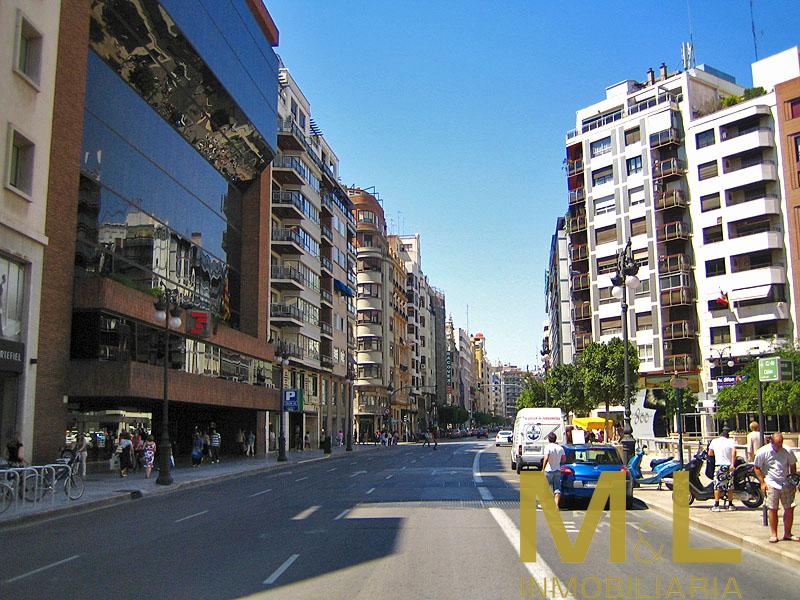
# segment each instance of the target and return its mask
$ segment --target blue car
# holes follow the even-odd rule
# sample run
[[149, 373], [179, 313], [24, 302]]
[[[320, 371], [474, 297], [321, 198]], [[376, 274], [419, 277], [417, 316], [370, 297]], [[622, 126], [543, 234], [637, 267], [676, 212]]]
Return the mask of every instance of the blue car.
[[612, 445], [600, 444], [587, 444], [573, 445], [567, 444], [563, 446], [566, 456], [566, 462], [561, 466], [562, 476], [562, 499], [580, 499], [589, 500], [592, 496], [598, 482], [601, 473], [606, 471], [613, 472], [622, 471], [626, 473], [626, 506], [631, 507], [632, 500], [633, 481], [616, 448]]

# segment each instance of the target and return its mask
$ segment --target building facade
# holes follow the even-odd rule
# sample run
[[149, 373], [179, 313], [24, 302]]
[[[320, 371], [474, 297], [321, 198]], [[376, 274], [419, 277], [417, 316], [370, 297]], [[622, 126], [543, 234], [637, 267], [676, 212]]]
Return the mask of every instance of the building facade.
[[525, 372], [513, 365], [501, 365], [499, 369], [500, 395], [506, 421], [512, 424], [516, 416], [517, 408], [517, 401], [524, 388], [525, 381], [524, 380]]
[[558, 217], [556, 225], [556, 229], [551, 239], [550, 254], [545, 280], [545, 304], [548, 315], [547, 330], [546, 334], [543, 338], [543, 351], [550, 354], [550, 365], [568, 364], [573, 362], [573, 322], [575, 317], [572, 313], [572, 308], [570, 302], [570, 292], [569, 259], [566, 227], [564, 217]]

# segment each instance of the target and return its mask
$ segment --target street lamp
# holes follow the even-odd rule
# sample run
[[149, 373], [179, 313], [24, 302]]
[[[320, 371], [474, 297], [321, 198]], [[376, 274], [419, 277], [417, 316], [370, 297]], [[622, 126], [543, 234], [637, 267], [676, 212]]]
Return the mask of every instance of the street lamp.
[[[721, 375], [725, 375], [723, 364], [727, 365], [729, 368], [733, 368], [736, 364], [732, 354], [731, 346], [727, 346], [719, 350], [710, 349], [711, 356], [706, 360], [708, 361], [710, 370], [712, 370], [716, 367], [720, 367], [721, 371]], [[729, 354], [727, 362], [723, 363], [723, 360], [725, 356], [726, 350]]]
[[170, 328], [178, 329], [182, 322], [180, 316], [183, 310], [178, 297], [178, 290], [165, 288], [162, 293], [154, 302], [155, 312], [154, 316], [155, 320], [164, 324], [163, 369], [162, 427], [161, 437], [159, 447], [160, 465], [156, 484], [163, 485], [170, 485], [174, 482], [170, 472], [171, 465], [170, 460], [172, 454], [169, 433], [169, 396]]
[[[628, 239], [626, 245], [617, 252], [617, 266], [616, 273], [610, 281], [613, 285], [612, 296], [621, 300], [621, 308], [623, 339], [624, 350], [623, 354], [624, 376], [624, 421], [623, 434], [620, 441], [623, 447], [624, 461], [627, 465], [635, 452], [635, 441], [632, 434], [630, 401], [631, 389], [628, 354], [629, 350], [628, 333], [628, 305], [627, 301], [628, 289], [636, 289], [641, 284], [637, 276], [639, 266], [634, 262], [630, 239]], [[607, 408], [606, 421], [608, 417], [608, 409]]]
[[353, 422], [354, 418], [353, 413], [353, 398], [354, 392], [353, 388], [356, 375], [352, 362], [348, 366], [347, 374], [346, 378], [349, 384], [348, 403], [347, 417], [348, 421], [347, 428], [347, 434], [346, 451], [349, 452], [353, 450], [352, 442], [353, 434]]
[[288, 346], [284, 340], [278, 340], [275, 352], [275, 357], [279, 360], [280, 370], [280, 417], [277, 461], [282, 462], [287, 461], [286, 448], [286, 437], [284, 421], [285, 419], [284, 393], [284, 374], [285, 369], [289, 364], [290, 351]]

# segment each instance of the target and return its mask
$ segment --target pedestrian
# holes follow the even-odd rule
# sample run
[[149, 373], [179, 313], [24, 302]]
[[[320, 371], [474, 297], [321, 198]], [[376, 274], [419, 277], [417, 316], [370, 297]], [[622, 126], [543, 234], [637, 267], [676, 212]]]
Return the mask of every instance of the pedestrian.
[[573, 434], [574, 426], [569, 424], [566, 428], [565, 433], [565, 441], [568, 445], [573, 443]]
[[310, 435], [309, 431], [306, 431], [305, 434], [303, 441], [303, 447], [304, 451], [306, 449], [310, 450], [311, 448], [311, 442]]
[[219, 463], [219, 458], [221, 442], [221, 435], [215, 430], [217, 429], [212, 429], [210, 440], [211, 462]]
[[255, 435], [252, 430], [249, 430], [247, 436], [246, 456], [254, 456]]
[[557, 437], [555, 432], [548, 433], [548, 443], [544, 448], [543, 452], [544, 456], [543, 460], [545, 476], [553, 492], [556, 506], [560, 506], [561, 490], [561, 472], [560, 468], [566, 459], [565, 451], [556, 441]]
[[714, 474], [714, 504], [711, 510], [718, 513], [721, 509], [719, 503], [721, 496], [725, 494], [727, 502], [727, 510], [731, 511], [735, 509], [733, 505], [733, 467], [735, 463], [736, 451], [735, 441], [729, 438], [729, 428], [724, 426], [720, 435], [709, 444], [708, 456], [714, 458], [716, 467]]
[[211, 463], [210, 450], [210, 437], [207, 431], [203, 430], [203, 454], [204, 458], [207, 458]]
[[429, 431], [428, 433], [427, 431], [423, 433], [423, 442], [422, 446], [425, 447], [430, 447], [430, 441], [431, 437]]
[[343, 446], [344, 436], [343, 432], [340, 428], [337, 435], [338, 442], [338, 446], [341, 447]]
[[434, 449], [435, 451], [438, 447], [438, 441], [437, 428], [433, 426], [432, 431], [432, 436], [434, 443]]
[[295, 426], [294, 445], [294, 449], [301, 451], [303, 450], [303, 441], [301, 433], [301, 429], [299, 425]]
[[204, 436], [199, 430], [195, 430], [192, 452], [191, 451], [192, 466], [196, 467], [200, 465], [203, 459], [204, 453]]
[[771, 536], [768, 541], [775, 544], [778, 540], [777, 532], [778, 510], [778, 503], [783, 505], [783, 541], [800, 541], [800, 537], [792, 535], [794, 500], [797, 485], [788, 478], [796, 479], [796, 458], [793, 452], [783, 447], [783, 436], [781, 432], [773, 433], [771, 442], [759, 449], [756, 453], [754, 461], [754, 470], [763, 490], [767, 496], [767, 506]]
[[19, 434], [16, 434], [7, 445], [7, 460], [10, 467], [22, 467], [25, 463], [25, 458], [24, 447], [20, 440]]
[[746, 458], [748, 462], [753, 462], [756, 454], [761, 445], [760, 442], [761, 439], [760, 426], [758, 422], [754, 421], [749, 424], [750, 431], [747, 436], [746, 449]]
[[400, 432], [396, 431], [393, 434], [392, 439], [392, 443], [396, 446], [399, 442], [399, 433]]
[[120, 435], [120, 439], [116, 451], [119, 456], [120, 466], [120, 477], [127, 477], [129, 469], [133, 468], [134, 462], [134, 455], [133, 444], [130, 438], [130, 433], [124, 430]]
[[156, 444], [152, 435], [148, 435], [143, 445], [142, 459], [145, 472], [145, 477], [149, 479], [154, 463], [156, 448]]
[[77, 437], [75, 447], [76, 457], [78, 461], [80, 476], [85, 478], [86, 474], [88, 450], [88, 445], [86, 437], [84, 433], [80, 431]]
[[246, 442], [245, 435], [242, 429], [240, 428], [237, 433], [236, 439], [238, 446], [240, 455], [246, 455]]
[[138, 429], [134, 434], [133, 439], [134, 453], [135, 459], [133, 468], [134, 472], [138, 471], [143, 465], [143, 452], [145, 439], [142, 430]]
[[269, 433], [269, 450], [274, 452], [275, 448], [275, 435], [274, 431], [270, 430]]

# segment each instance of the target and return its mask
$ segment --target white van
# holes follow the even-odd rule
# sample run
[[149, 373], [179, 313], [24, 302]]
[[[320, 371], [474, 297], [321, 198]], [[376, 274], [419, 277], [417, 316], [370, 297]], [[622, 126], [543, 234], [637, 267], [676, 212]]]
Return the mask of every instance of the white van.
[[556, 434], [556, 443], [562, 444], [564, 440], [564, 422], [561, 408], [526, 408], [518, 411], [514, 425], [511, 449], [511, 466], [519, 473], [526, 467], [534, 467], [541, 469], [544, 456], [543, 451], [544, 447], [548, 442], [548, 435], [552, 432]]

